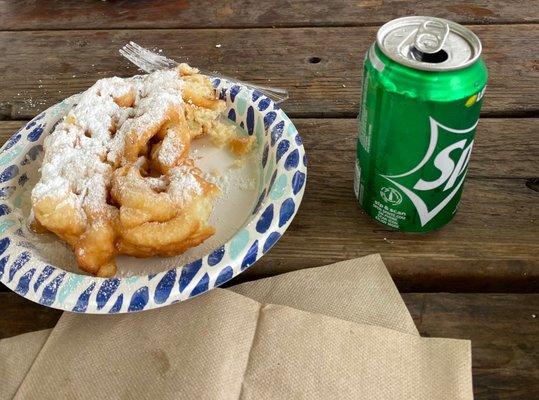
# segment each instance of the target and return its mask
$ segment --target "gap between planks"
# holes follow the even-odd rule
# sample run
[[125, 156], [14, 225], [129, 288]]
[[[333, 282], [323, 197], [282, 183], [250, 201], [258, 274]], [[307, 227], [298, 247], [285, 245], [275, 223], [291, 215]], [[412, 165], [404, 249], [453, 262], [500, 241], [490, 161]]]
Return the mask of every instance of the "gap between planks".
[[[34, 32], [77, 31], [126, 31], [135, 30], [139, 31], [150, 30], [169, 30], [173, 29], [178, 31], [185, 30], [253, 30], [276, 29], [294, 29], [317, 28], [351, 28], [374, 27], [381, 27], [385, 22], [376, 22], [374, 23], [352, 23], [348, 24], [336, 23], [320, 23], [322, 24], [315, 23], [307, 25], [296, 25], [292, 24], [249, 26], [251, 25], [231, 26], [218, 26], [220, 27], [193, 25], [182, 25], [182, 27], [130, 27], [126, 26], [107, 28], [86, 28], [82, 27], [72, 28], [55, 28], [39, 29], [33, 28], [11, 29], [0, 29], [0, 32]], [[507, 25], [539, 25], [539, 22], [535, 21], [509, 20], [500, 20], [498, 21], [472, 21], [460, 24], [464, 26]]]

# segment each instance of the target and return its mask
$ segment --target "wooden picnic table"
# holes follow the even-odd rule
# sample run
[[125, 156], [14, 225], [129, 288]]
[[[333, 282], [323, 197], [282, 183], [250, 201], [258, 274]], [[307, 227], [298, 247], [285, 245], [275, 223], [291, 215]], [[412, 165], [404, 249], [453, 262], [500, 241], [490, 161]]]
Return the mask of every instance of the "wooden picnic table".
[[[298, 269], [312, 267], [377, 252], [381, 254], [423, 335], [472, 339], [475, 395], [479, 399], [539, 399], [539, 235], [539, 142], [538, 138], [539, 78], [537, 48], [539, 41], [539, 4], [534, 2], [478, 1], [430, 1], [418, 3], [411, 0], [344, 0], [328, 2], [274, 0], [264, 2], [240, 1], [109, 1], [47, 2], [10, 0], [0, 2], [0, 131], [1, 143], [33, 116], [69, 95], [82, 91], [98, 79], [112, 75], [130, 76], [137, 70], [118, 55], [118, 48], [130, 40], [158, 49], [175, 58], [251, 82], [289, 88], [291, 97], [283, 106], [303, 137], [309, 161], [307, 189], [299, 212], [287, 233], [270, 252], [236, 281], [250, 280]], [[448, 18], [467, 25], [482, 39], [490, 80], [460, 209], [453, 222], [442, 229], [428, 234], [406, 234], [385, 229], [366, 216], [357, 205], [352, 187], [358, 108], [363, 57], [379, 26], [390, 19], [415, 13]], [[0, 338], [53, 326], [61, 313], [32, 303], [0, 287]]]

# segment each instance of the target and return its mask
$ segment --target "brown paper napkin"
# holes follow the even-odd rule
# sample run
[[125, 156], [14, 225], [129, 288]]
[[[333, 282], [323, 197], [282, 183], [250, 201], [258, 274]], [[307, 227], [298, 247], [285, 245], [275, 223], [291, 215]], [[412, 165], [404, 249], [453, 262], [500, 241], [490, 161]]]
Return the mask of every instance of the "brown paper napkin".
[[[412, 319], [380, 256], [375, 254], [358, 259], [354, 259], [322, 267], [296, 271], [269, 278], [237, 285], [229, 289], [262, 303], [272, 303], [285, 305], [307, 311], [333, 316], [354, 322], [381, 326], [407, 333], [418, 334]], [[0, 341], [0, 360], [5, 360], [0, 365], [0, 398], [9, 398], [13, 396], [43, 345], [51, 330], [45, 330]]]
[[14, 396], [20, 384], [25, 377], [33, 363], [53, 329], [39, 331], [24, 334], [14, 337], [0, 340], [0, 399], [8, 399]]
[[251, 298], [261, 303], [280, 304], [306, 311], [322, 314], [354, 322], [385, 327], [402, 332], [419, 335], [412, 318], [379, 254], [375, 254], [328, 265], [323, 267], [300, 270], [231, 287], [230, 290]]
[[[32, 398], [38, 393], [40, 398], [57, 398], [59, 393], [68, 398], [206, 398], [210, 399], [267, 398], [472, 399], [471, 383], [470, 347], [467, 341], [420, 338], [379, 257], [371, 257], [316, 269], [300, 271], [236, 287], [235, 291], [275, 305], [265, 304], [225, 290], [217, 290], [182, 304], [139, 314], [104, 316], [64, 314], [37, 356], [26, 355], [28, 359], [36, 358], [30, 368], [14, 362], [12, 353], [10, 363], [18, 372], [6, 371], [12, 390], [17, 391], [16, 398]], [[0, 347], [10, 357], [3, 340]], [[14, 349], [14, 343], [20, 337], [8, 339]], [[345, 270], [349, 278], [341, 278]], [[288, 304], [300, 309], [278, 305]]]

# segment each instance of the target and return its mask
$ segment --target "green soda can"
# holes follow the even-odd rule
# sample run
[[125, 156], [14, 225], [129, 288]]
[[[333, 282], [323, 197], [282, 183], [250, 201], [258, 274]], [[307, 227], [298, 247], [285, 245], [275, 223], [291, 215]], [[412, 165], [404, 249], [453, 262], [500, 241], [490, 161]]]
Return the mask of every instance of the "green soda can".
[[458, 207], [472, 149], [487, 79], [487, 69], [481, 57], [481, 43], [475, 34], [459, 24], [439, 18], [416, 16], [400, 18], [389, 22], [379, 29], [376, 41], [368, 51], [364, 63], [363, 92], [359, 118], [359, 130], [354, 188], [360, 204], [365, 212], [381, 223], [402, 231], [424, 232], [439, 228], [452, 219]]

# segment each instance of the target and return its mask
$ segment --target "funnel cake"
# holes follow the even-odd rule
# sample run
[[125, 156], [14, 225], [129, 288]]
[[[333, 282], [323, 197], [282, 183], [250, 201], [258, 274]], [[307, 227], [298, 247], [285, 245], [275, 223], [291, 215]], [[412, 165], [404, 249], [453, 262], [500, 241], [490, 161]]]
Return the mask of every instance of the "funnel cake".
[[212, 209], [213, 199], [218, 192], [218, 188], [204, 179], [200, 170], [194, 164], [192, 160], [187, 160], [180, 165], [172, 168], [159, 178], [143, 176], [144, 169], [133, 165], [127, 165], [115, 171], [112, 181], [111, 196], [120, 206], [118, 229], [119, 234], [118, 249], [121, 253], [139, 257], [175, 255], [201, 243], [214, 233], [214, 228], [206, 224]]
[[50, 231], [69, 244], [74, 250], [79, 267], [86, 272], [99, 276], [112, 276], [116, 273], [115, 255], [124, 254], [138, 257], [173, 256], [201, 243], [216, 231], [208, 222], [219, 188], [206, 180], [189, 155], [190, 142], [201, 135], [209, 135], [217, 145], [228, 145], [231, 151], [240, 154], [247, 152], [253, 145], [255, 137], [239, 137], [232, 126], [223, 122], [221, 116], [226, 104], [218, 99], [209, 79], [184, 63], [176, 68], [124, 79], [115, 77], [100, 80], [80, 96], [79, 102], [44, 141], [45, 154], [41, 170], [41, 178], [32, 191], [33, 226], [38, 230]]

